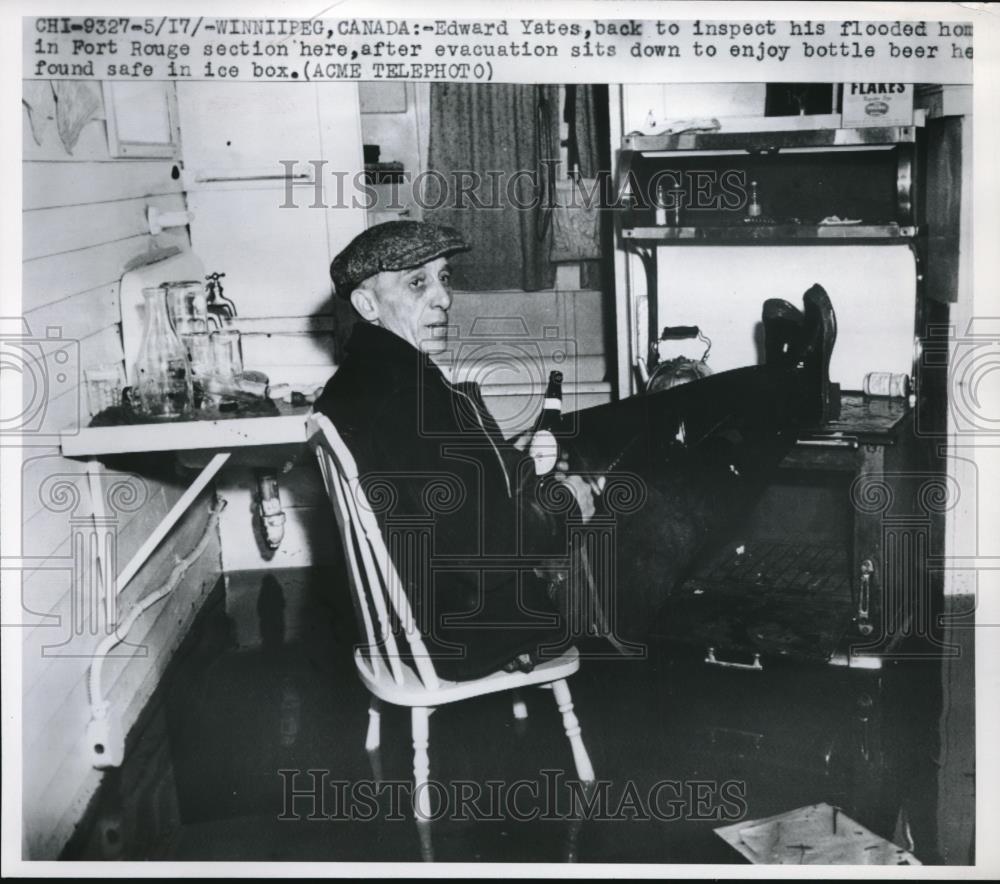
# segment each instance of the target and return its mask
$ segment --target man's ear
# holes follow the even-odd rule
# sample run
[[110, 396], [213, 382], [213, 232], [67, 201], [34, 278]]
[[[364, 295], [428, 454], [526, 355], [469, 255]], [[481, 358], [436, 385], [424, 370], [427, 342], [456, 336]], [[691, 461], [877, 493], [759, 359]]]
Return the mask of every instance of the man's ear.
[[373, 292], [369, 289], [358, 287], [353, 290], [350, 296], [350, 300], [353, 306], [360, 316], [367, 321], [374, 322], [378, 319], [379, 310]]

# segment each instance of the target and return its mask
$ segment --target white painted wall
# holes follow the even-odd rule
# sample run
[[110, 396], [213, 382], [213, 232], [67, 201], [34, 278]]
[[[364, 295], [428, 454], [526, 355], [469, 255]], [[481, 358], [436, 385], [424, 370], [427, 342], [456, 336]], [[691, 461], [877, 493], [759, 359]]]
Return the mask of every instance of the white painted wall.
[[716, 372], [759, 362], [761, 305], [766, 298], [781, 297], [801, 307], [803, 293], [815, 282], [825, 287], [835, 307], [838, 323], [838, 337], [831, 362], [830, 377], [845, 389], [860, 390], [865, 372], [888, 371], [910, 374], [912, 370], [916, 274], [912, 253], [905, 245], [884, 246], [810, 246], [668, 247], [658, 249], [659, 325], [698, 324], [713, 342], [709, 364]]
[[625, 99], [624, 133], [638, 130], [646, 134], [655, 134], [676, 120], [751, 116], [763, 116], [766, 87], [765, 83], [731, 83], [686, 84], [630, 84], [624, 87]]

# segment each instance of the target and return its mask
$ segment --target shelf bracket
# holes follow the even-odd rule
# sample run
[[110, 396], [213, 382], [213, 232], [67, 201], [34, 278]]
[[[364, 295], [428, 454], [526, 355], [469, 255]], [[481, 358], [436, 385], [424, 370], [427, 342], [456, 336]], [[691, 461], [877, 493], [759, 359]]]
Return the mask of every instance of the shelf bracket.
[[659, 338], [658, 315], [658, 281], [656, 247], [639, 245], [635, 240], [625, 240], [642, 262], [646, 278], [647, 308], [647, 322], [645, 348], [640, 345], [639, 350], [646, 350], [646, 364], [648, 369], [651, 373], [659, 361], [659, 350], [657, 343]]
[[120, 595], [142, 566], [171, 529], [191, 505], [201, 492], [215, 476], [230, 457], [230, 452], [219, 452], [214, 455], [187, 489], [140, 547], [117, 577], [116, 592]]

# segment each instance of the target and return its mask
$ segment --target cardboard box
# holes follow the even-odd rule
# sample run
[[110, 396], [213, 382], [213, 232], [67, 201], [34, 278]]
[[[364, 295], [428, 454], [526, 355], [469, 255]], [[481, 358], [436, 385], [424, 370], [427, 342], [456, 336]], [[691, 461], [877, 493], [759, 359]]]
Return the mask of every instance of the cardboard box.
[[913, 84], [891, 83], [844, 83], [842, 113], [842, 126], [846, 128], [881, 126], [908, 126], [913, 124], [913, 113], [914, 93]]

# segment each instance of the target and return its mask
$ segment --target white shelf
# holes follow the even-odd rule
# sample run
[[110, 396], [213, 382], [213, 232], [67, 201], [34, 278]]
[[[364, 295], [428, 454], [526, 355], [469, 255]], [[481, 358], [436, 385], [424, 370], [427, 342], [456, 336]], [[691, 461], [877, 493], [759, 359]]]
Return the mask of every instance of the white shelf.
[[237, 448], [306, 443], [305, 421], [311, 406], [286, 406], [279, 406], [280, 415], [266, 417], [252, 417], [212, 420], [175, 421], [100, 427], [69, 428], [60, 435], [62, 454], [67, 457], [80, 457], [130, 453], [196, 450], [231, 450]]

